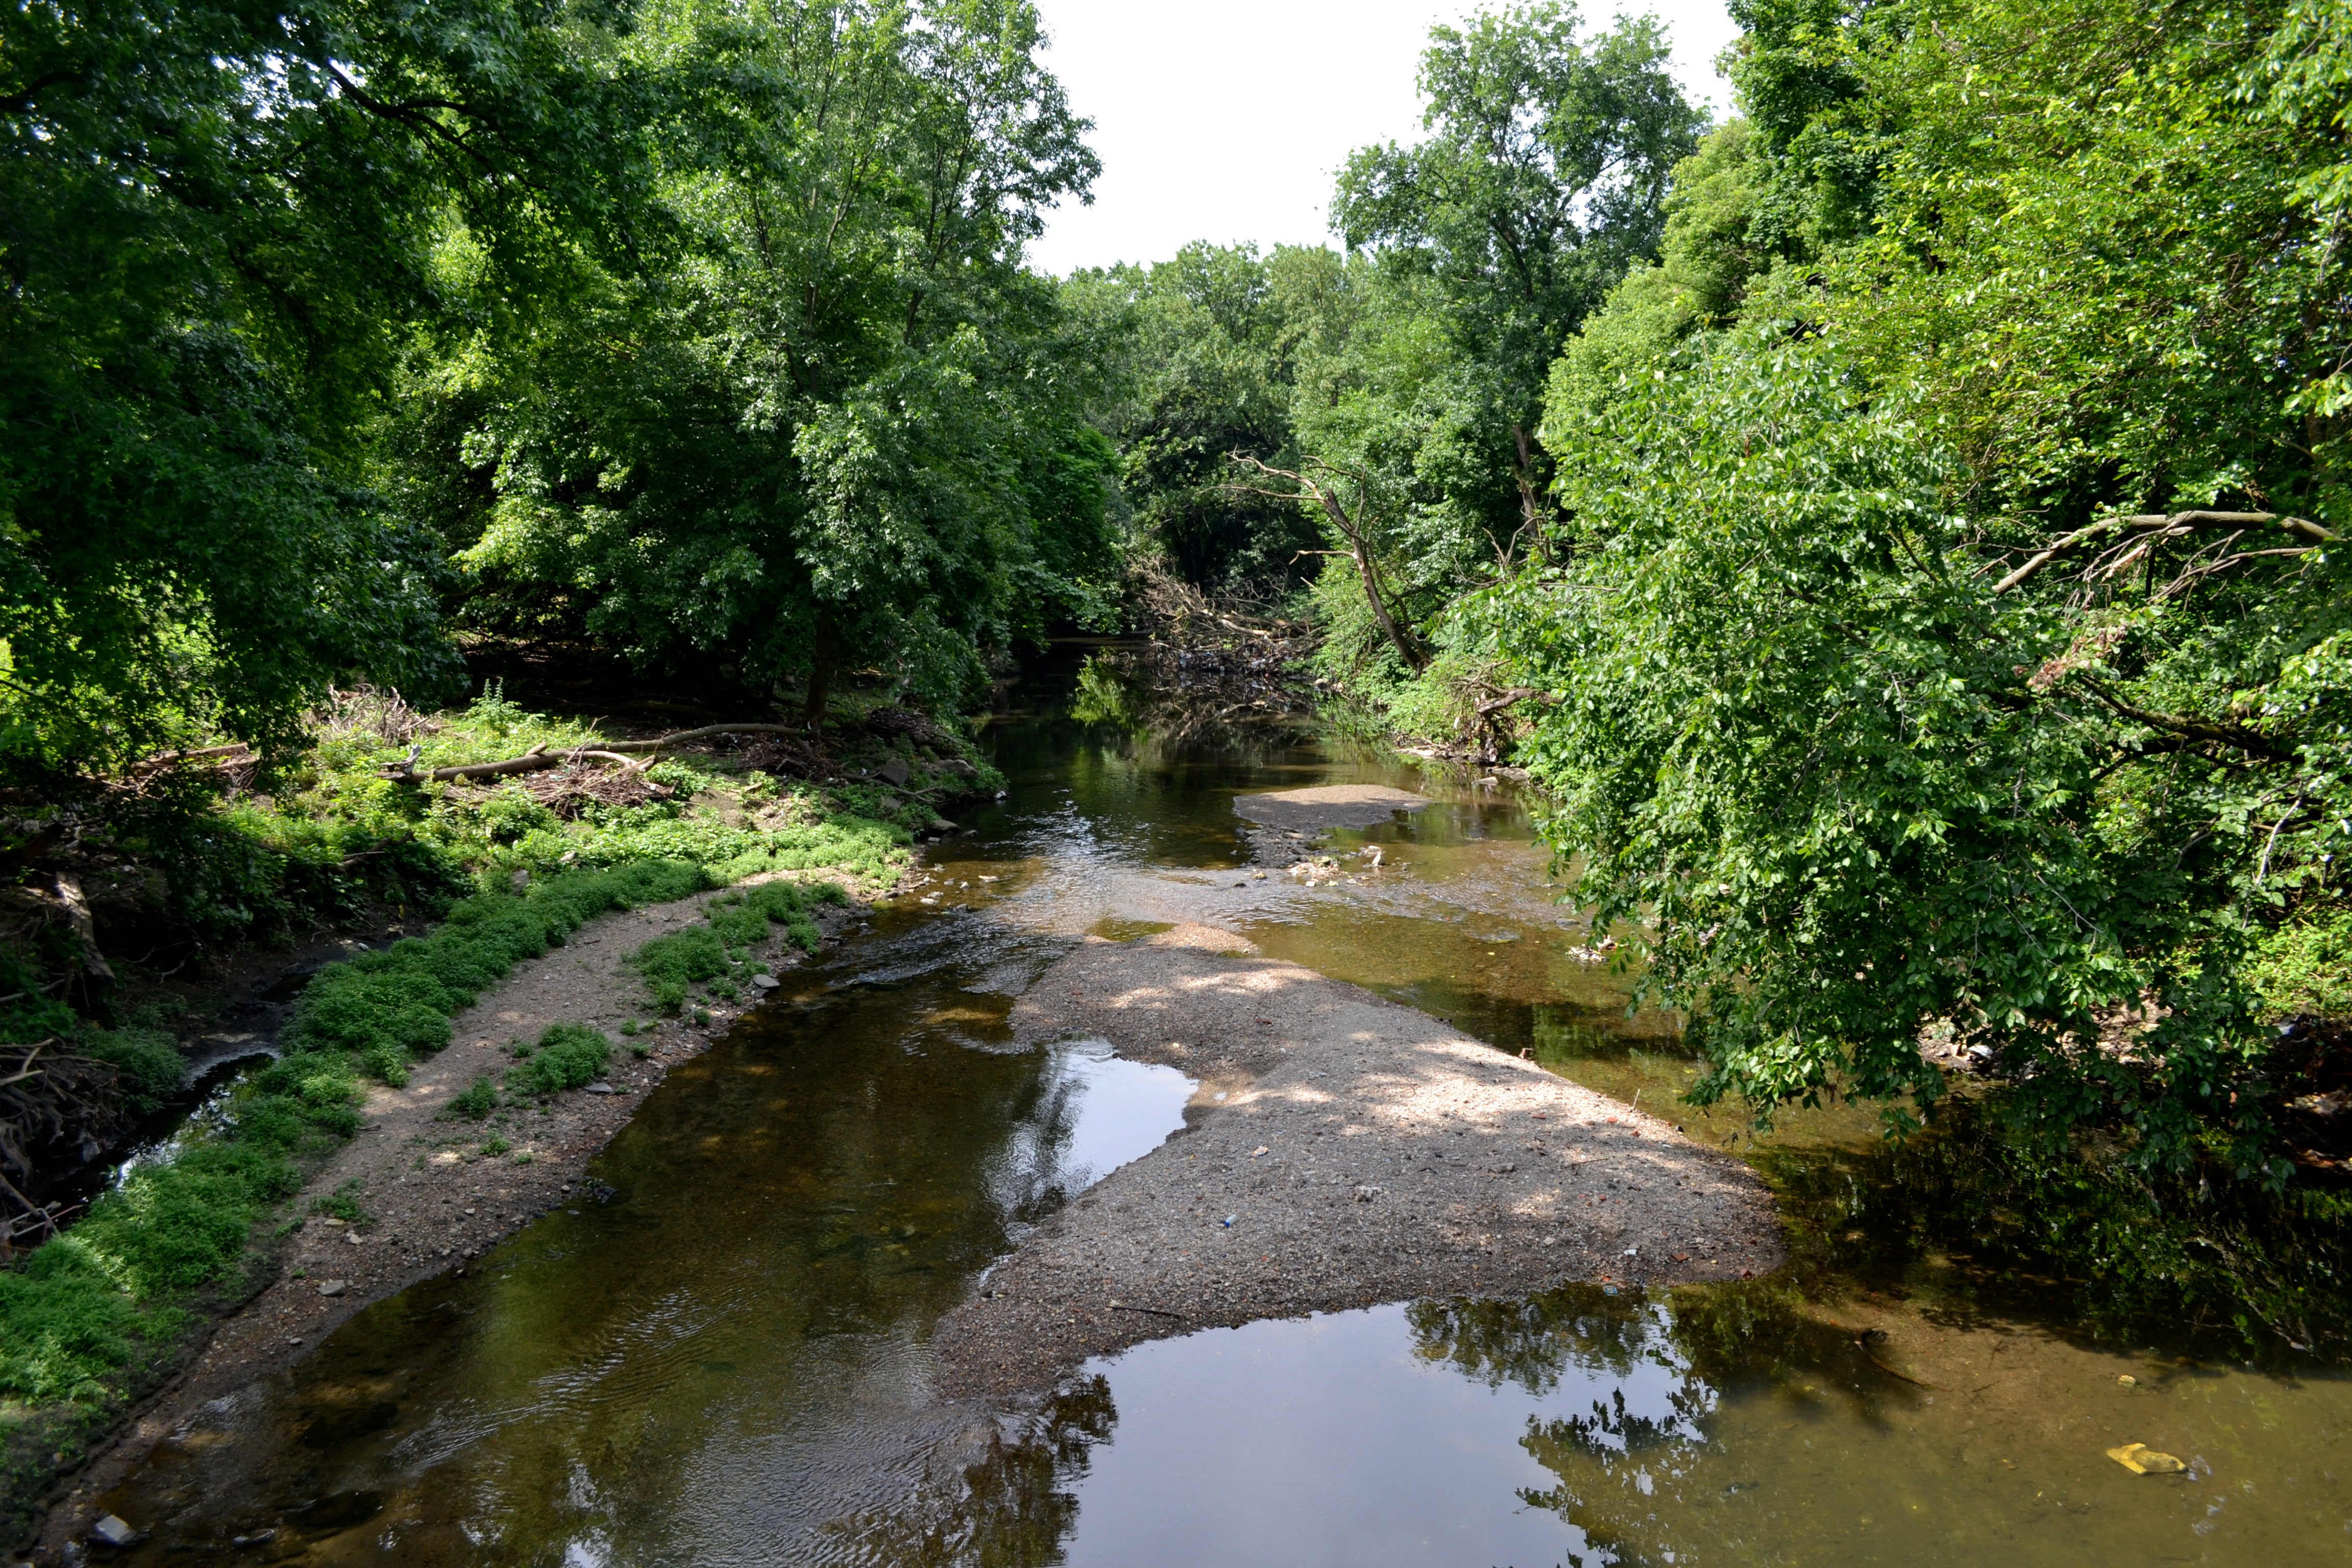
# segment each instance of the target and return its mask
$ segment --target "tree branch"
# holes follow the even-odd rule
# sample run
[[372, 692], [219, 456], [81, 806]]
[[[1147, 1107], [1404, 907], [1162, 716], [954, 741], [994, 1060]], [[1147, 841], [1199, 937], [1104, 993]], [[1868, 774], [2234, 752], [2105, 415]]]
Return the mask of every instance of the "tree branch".
[[[1283, 497], [1293, 500], [1312, 500], [1319, 505], [1349, 543], [1370, 606], [1388, 639], [1416, 673], [1427, 667], [1427, 656], [1415, 640], [1409, 637], [1393, 617], [1378, 584], [1377, 570], [1360, 524], [1328, 489], [1301, 472], [1276, 468], [1252, 456], [1234, 451], [1228, 454], [1229, 460], [1267, 475], [1289, 480], [1304, 494], [1294, 491]], [[1250, 487], [1235, 486], [1248, 493], [1284, 495]]]
[[2238, 529], [2270, 524], [2315, 544], [2333, 543], [2336, 536], [2330, 531], [2306, 520], [2266, 512], [2227, 512], [2206, 510], [2189, 510], [2170, 515], [2136, 514], [2105, 519], [2077, 530], [2050, 544], [1994, 584], [1994, 595], [2006, 594], [2032, 579], [2059, 555], [2088, 541], [2134, 528], [2174, 530], [2211, 527]]
[[2082, 683], [2104, 704], [2125, 719], [2189, 740], [2224, 745], [2251, 755], [2282, 763], [2294, 760], [2294, 748], [2240, 726], [2164, 714], [2141, 709], [2122, 701], [2095, 681], [2085, 678]]

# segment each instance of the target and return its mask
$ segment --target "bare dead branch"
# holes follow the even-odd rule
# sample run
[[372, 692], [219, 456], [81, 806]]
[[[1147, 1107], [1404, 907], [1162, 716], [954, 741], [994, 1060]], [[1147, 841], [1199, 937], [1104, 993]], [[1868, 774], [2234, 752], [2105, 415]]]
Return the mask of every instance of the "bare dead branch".
[[[1348, 542], [1368, 602], [1387, 639], [1416, 672], [1427, 667], [1427, 655], [1415, 639], [1408, 636], [1392, 615], [1379, 583], [1378, 572], [1358, 515], [1352, 517], [1330, 489], [1300, 471], [1279, 469], [1249, 454], [1229, 452], [1229, 461], [1268, 476], [1288, 481], [1297, 489], [1288, 493], [1236, 486], [1236, 489], [1297, 500], [1311, 500], [1319, 506]], [[1363, 495], [1370, 486], [1362, 475], [1357, 474], [1360, 515], [1363, 508]], [[1335, 473], [1346, 471], [1320, 461], [1316, 465]]]
[[2137, 529], [2158, 530], [2167, 533], [2208, 528], [2243, 529], [2270, 525], [2317, 545], [2336, 542], [2335, 533], [2310, 521], [2267, 512], [2233, 512], [2189, 510], [2173, 514], [2134, 514], [2105, 519], [2079, 529], [2051, 543], [1996, 584], [1992, 592], [2004, 595], [2029, 581], [2058, 556], [2085, 542]]

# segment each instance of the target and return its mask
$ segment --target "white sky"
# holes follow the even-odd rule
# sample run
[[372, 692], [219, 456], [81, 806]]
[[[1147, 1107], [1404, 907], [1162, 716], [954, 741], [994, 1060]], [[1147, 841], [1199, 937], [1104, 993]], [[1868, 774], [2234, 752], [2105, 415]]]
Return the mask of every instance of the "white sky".
[[[1074, 110], [1097, 122], [1091, 142], [1105, 164], [1091, 206], [1067, 205], [1053, 214], [1030, 258], [1045, 271], [1165, 258], [1188, 241], [1316, 244], [1330, 241], [1326, 216], [1335, 173], [1356, 146], [1420, 136], [1417, 67], [1430, 28], [1480, 8], [1459, 0], [1035, 0], [1051, 40], [1044, 60], [1064, 83]], [[1581, 32], [1605, 31], [1619, 12], [1659, 16], [1673, 39], [1675, 70], [1686, 95], [1723, 115], [1729, 107], [1729, 85], [1713, 73], [1713, 58], [1737, 34], [1721, 0], [1591, 0]]]

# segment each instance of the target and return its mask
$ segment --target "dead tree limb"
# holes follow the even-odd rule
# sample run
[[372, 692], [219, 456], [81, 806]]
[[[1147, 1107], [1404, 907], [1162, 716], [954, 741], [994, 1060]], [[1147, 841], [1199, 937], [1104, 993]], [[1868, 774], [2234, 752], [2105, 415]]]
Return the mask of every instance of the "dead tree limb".
[[1297, 489], [1287, 491], [1242, 485], [1227, 486], [1232, 490], [1291, 500], [1311, 500], [1318, 505], [1346, 540], [1370, 608], [1384, 635], [1413, 671], [1424, 670], [1428, 662], [1427, 653], [1402, 628], [1391, 613], [1379, 583], [1379, 573], [1360, 522], [1365, 487], [1360, 479], [1358, 515], [1352, 516], [1329, 489], [1301, 472], [1276, 468], [1256, 458], [1235, 451], [1228, 454], [1230, 461], [1262, 474], [1288, 481]]
[[204, 748], [161, 752], [132, 763], [128, 771], [134, 773], [152, 771], [189, 762], [215, 759], [247, 760], [251, 755], [251, 748], [246, 742]]
[[653, 754], [681, 742], [724, 734], [804, 734], [807, 725], [749, 722], [709, 726], [675, 732], [653, 740], [608, 742], [562, 751], [550, 751], [542, 743], [523, 755], [497, 762], [456, 765], [416, 772], [415, 747], [408, 761], [387, 771], [386, 776], [402, 783], [415, 784], [508, 776], [560, 767], [583, 759], [601, 760], [642, 771]]
[[2028, 582], [2060, 555], [2084, 543], [2136, 529], [2179, 531], [2204, 528], [2242, 529], [2271, 525], [2315, 545], [2336, 542], [2336, 536], [2327, 529], [2305, 520], [2267, 512], [2229, 512], [2207, 510], [2189, 510], [2173, 514], [2134, 514], [2105, 519], [2079, 529], [2051, 543], [1998, 582], [1992, 591], [1997, 595], [2008, 593]]
[[85, 971], [93, 976], [111, 981], [115, 977], [96, 940], [91, 914], [79, 879], [70, 873], [58, 872], [55, 879], [58, 899], [81, 951]]

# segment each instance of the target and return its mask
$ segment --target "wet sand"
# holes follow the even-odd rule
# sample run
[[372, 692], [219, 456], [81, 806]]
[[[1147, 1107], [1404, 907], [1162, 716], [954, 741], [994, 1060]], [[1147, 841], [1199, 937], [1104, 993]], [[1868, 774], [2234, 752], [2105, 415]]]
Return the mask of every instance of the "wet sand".
[[1041, 1391], [1087, 1358], [1194, 1329], [1448, 1294], [1519, 1295], [1573, 1280], [1662, 1285], [1734, 1279], [1776, 1268], [1784, 1260], [1771, 1200], [1743, 1163], [1685, 1140], [1673, 1126], [1467, 1037], [1436, 1019], [1291, 964], [1208, 951], [1247, 944], [1198, 926], [1131, 944], [1090, 941], [1052, 967], [1013, 1009], [1011, 1021], [1023, 1042], [1103, 1037], [1125, 1058], [1177, 1067], [1200, 1081], [1182, 1131], [1041, 1225], [940, 1322], [937, 1341], [946, 1391], [956, 1395]]

